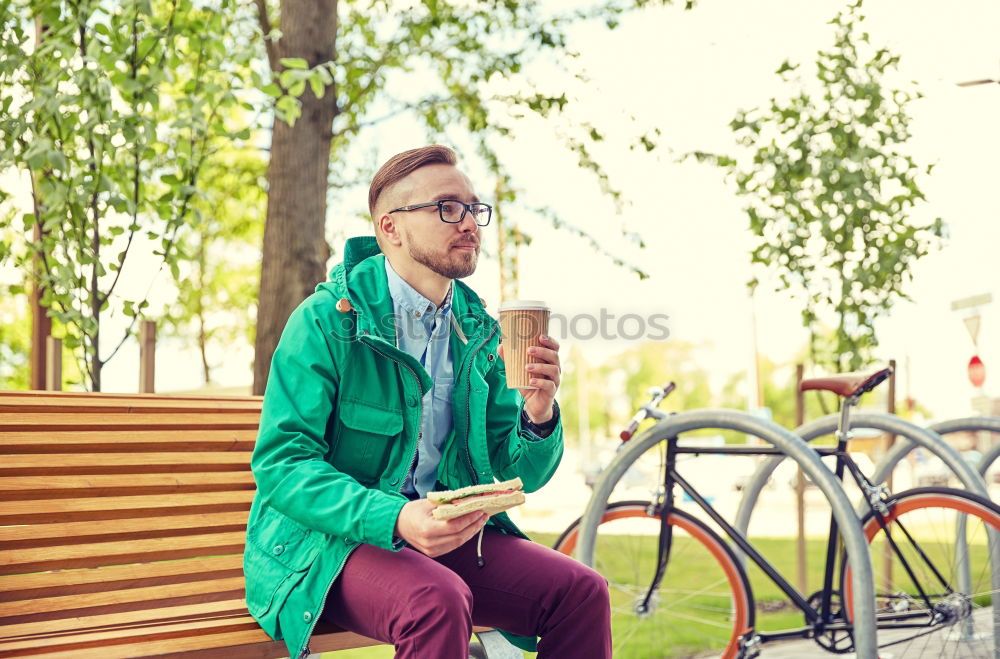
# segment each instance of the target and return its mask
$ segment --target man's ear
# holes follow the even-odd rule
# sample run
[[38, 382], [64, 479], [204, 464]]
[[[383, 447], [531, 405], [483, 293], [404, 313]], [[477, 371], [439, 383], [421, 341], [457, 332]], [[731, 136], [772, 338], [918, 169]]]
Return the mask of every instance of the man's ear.
[[380, 217], [377, 223], [377, 229], [381, 234], [384, 241], [394, 246], [400, 246], [402, 242], [400, 233], [392, 215], [384, 212]]

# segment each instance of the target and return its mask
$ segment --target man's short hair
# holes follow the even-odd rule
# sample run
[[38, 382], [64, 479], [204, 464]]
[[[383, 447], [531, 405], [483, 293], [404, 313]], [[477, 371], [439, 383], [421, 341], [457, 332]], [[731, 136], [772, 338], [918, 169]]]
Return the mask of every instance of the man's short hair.
[[378, 171], [373, 178], [369, 192], [369, 209], [372, 220], [376, 221], [375, 212], [376, 204], [384, 191], [389, 187], [419, 168], [432, 164], [456, 165], [457, 161], [456, 155], [452, 149], [439, 145], [431, 145], [405, 151], [390, 158]]

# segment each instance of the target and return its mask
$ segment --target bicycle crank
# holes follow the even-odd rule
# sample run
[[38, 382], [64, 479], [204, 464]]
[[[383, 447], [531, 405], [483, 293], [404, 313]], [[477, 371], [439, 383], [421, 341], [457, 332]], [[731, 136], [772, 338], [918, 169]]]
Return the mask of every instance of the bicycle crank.
[[[837, 628], [825, 628], [815, 634], [813, 639], [819, 646], [832, 653], [843, 654], [855, 651], [853, 637], [849, 631], [843, 627], [844, 619], [842, 609], [842, 604], [839, 593], [830, 593], [830, 617], [825, 621], [825, 625], [836, 626]], [[815, 609], [819, 610], [823, 599], [824, 591], [817, 591], [808, 598], [809, 604]]]

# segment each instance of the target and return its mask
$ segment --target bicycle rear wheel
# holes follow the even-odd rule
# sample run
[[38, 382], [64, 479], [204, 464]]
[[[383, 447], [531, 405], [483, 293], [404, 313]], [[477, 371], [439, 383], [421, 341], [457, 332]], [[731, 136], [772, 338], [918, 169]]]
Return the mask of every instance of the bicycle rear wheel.
[[[884, 516], [885, 526], [897, 548], [893, 550], [874, 513], [869, 511], [861, 520], [869, 544], [875, 581], [878, 645], [895, 657], [931, 657], [978, 658], [995, 656], [994, 626], [1000, 622], [1000, 598], [995, 591], [989, 536], [991, 531], [1000, 531], [1000, 507], [986, 499], [968, 492], [949, 488], [929, 487], [906, 491], [892, 497], [886, 503], [888, 511]], [[853, 609], [849, 567], [845, 567], [842, 580], [848, 617]], [[997, 552], [997, 542], [993, 542], [992, 551]]]
[[[710, 527], [683, 511], [675, 511], [666, 518], [672, 534], [671, 549], [663, 578], [650, 600], [648, 611], [641, 608], [656, 570], [661, 518], [649, 501], [624, 501], [608, 504], [599, 526], [593, 567], [610, 582], [614, 655], [645, 659], [672, 657], [705, 656], [708, 651], [726, 659], [738, 656], [741, 635], [754, 627], [754, 610], [752, 594], [746, 574], [727, 544]], [[566, 529], [554, 545], [558, 551], [571, 556], [576, 546], [580, 519]]]

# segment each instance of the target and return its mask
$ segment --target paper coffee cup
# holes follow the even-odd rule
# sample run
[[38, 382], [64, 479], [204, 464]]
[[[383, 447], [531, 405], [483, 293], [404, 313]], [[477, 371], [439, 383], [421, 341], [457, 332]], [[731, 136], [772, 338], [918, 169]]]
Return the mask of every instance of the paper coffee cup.
[[531, 375], [524, 367], [533, 361], [527, 352], [530, 347], [540, 346], [539, 336], [548, 333], [550, 309], [544, 302], [532, 300], [512, 300], [502, 302], [499, 308], [499, 317], [501, 328], [507, 384], [508, 388], [535, 389], [539, 387], [528, 385]]

